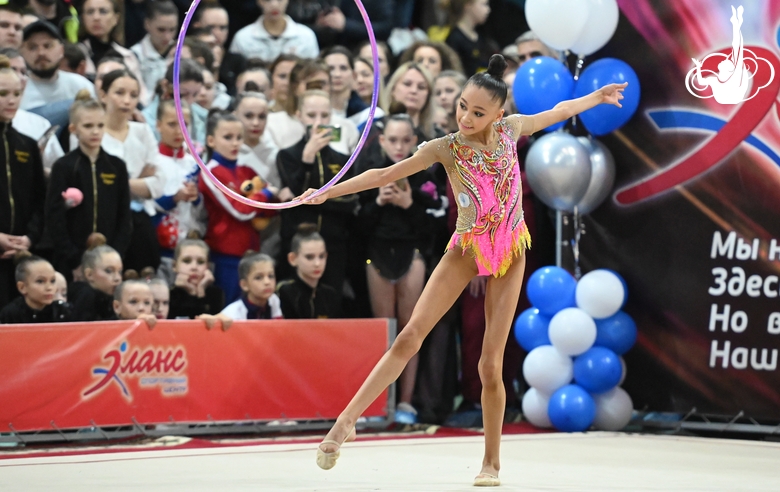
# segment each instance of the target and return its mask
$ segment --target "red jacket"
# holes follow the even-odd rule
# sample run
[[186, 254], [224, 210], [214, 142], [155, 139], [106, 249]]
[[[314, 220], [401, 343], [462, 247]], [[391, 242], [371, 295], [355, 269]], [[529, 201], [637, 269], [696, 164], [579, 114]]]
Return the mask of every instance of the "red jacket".
[[[259, 250], [259, 234], [253, 227], [251, 222], [262, 210], [239, 202], [226, 196], [207, 176], [201, 173], [198, 186], [204, 198], [204, 204], [208, 214], [208, 222], [205, 240], [213, 252], [240, 257], [249, 249]], [[241, 184], [255, 177], [256, 173], [250, 168], [227, 160], [216, 153], [207, 167], [221, 183], [240, 194]], [[248, 196], [252, 200], [266, 202], [270, 201], [268, 195], [260, 191]]]

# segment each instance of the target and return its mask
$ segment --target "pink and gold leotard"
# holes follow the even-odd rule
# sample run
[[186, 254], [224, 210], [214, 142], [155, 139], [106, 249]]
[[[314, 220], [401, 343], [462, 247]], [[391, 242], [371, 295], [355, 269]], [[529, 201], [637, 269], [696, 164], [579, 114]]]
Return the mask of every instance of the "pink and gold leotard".
[[500, 137], [495, 152], [475, 149], [462, 142], [457, 133], [447, 137], [454, 164], [446, 166], [458, 209], [456, 229], [448, 245], [448, 250], [460, 245], [464, 253], [469, 252], [474, 256], [480, 275], [491, 275], [499, 277], [505, 274], [511, 265], [514, 256], [518, 256], [531, 246], [531, 237], [524, 221], [521, 178], [517, 155], [516, 144], [511, 127], [503, 119], [494, 125]]

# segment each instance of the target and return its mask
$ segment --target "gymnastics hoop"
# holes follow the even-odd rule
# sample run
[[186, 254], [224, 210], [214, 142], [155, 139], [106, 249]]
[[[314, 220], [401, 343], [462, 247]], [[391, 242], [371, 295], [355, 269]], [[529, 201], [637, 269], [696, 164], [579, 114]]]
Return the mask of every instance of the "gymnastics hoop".
[[[270, 203], [256, 201], [243, 196], [226, 186], [215, 177], [197, 153], [186, 126], [181, 104], [180, 87], [180, 61], [186, 33], [196, 9], [201, 0], [194, 0], [186, 14], [178, 37], [173, 64], [173, 93], [176, 112], [181, 130], [186, 144], [201, 170], [202, 174], [227, 196], [239, 202], [256, 208], [277, 210], [290, 208], [306, 203], [298, 199], [283, 203]], [[377, 45], [372, 25], [363, 5], [360, 0], [354, 0], [364, 21], [370, 41], [374, 71], [374, 88], [367, 121], [356, 148], [345, 165], [331, 180], [308, 198], [313, 198], [323, 193], [339, 181], [351, 167], [359, 154], [367, 138], [373, 122], [378, 100], [380, 75]]]

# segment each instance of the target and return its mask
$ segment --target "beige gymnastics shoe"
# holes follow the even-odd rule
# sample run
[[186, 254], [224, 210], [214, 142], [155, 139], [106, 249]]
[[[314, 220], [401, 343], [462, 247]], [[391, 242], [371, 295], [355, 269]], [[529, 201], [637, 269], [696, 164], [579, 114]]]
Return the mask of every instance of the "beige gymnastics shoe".
[[480, 473], [475, 479], [473, 485], [480, 487], [489, 487], [500, 486], [500, 481], [498, 477], [490, 474], [484, 473]]

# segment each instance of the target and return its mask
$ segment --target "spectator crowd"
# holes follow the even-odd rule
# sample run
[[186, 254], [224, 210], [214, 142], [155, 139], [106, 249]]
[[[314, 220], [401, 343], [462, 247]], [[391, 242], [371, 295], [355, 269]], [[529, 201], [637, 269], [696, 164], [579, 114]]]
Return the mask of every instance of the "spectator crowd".
[[[328, 182], [347, 164], [366, 125], [374, 89], [374, 65], [366, 28], [355, 3], [350, 0], [201, 1], [185, 37], [180, 68], [179, 91], [188, 132], [197, 151], [219, 184], [203, 175], [183, 137], [173, 100], [173, 55], [182, 20], [190, 2], [179, 0], [8, 0], [0, 5], [0, 121], [5, 169], [0, 178], [0, 323], [23, 323], [143, 319], [152, 325], [156, 319], [200, 318], [207, 320], [366, 317], [396, 318], [402, 330], [454, 228], [455, 206], [441, 164], [381, 188], [311, 206], [302, 206], [276, 211], [254, 208], [222, 192], [226, 189], [259, 202], [281, 203]], [[501, 51], [510, 63], [504, 78], [510, 87], [518, 65], [535, 56], [559, 56], [523, 28], [522, 10], [511, 11], [512, 0], [463, 0], [363, 0], [378, 41], [379, 106], [363, 149], [344, 179], [368, 169], [387, 167], [410, 156], [420, 143], [458, 130], [454, 112], [467, 77], [486, 68], [490, 55]], [[477, 362], [484, 323], [485, 278], [476, 278], [400, 378], [398, 421], [441, 421], [451, 412], [454, 395], [462, 394], [461, 410], [480, 408]], [[505, 366], [508, 405], [517, 405], [515, 381], [522, 355], [514, 340], [508, 340]], [[534, 199], [526, 189], [526, 219], [532, 230], [547, 214], [533, 214]], [[502, 20], [491, 20], [491, 8], [515, 13], [514, 33]], [[488, 36], [491, 24], [500, 27], [500, 36]], [[506, 113], [517, 112], [510, 98]]]

